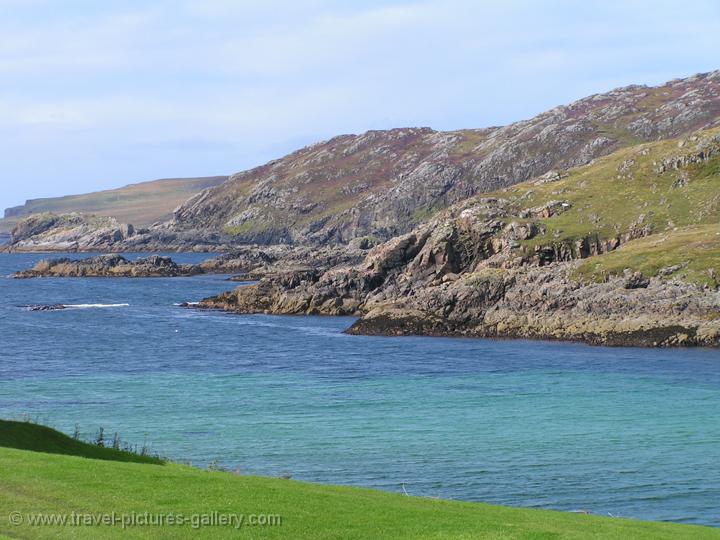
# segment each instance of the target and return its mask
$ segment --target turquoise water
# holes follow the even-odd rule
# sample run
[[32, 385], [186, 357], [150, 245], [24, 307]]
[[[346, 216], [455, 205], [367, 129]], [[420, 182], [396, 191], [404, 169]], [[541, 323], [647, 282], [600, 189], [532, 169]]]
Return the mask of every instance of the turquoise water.
[[[0, 279], [0, 416], [18, 418], [28, 415], [71, 434], [77, 422], [87, 439], [101, 426], [133, 443], [147, 442], [160, 454], [202, 466], [215, 459], [222, 465], [248, 474], [289, 475], [296, 479], [366, 486], [418, 495], [567, 510], [587, 509], [593, 513], [720, 526], [720, 350], [613, 349], [561, 343], [425, 338], [350, 337], [341, 333], [353, 320], [347, 318], [240, 316], [186, 310], [173, 305], [233, 287], [221, 275], [168, 279]], [[77, 309], [49, 312], [28, 312], [19, 305], [36, 304], [130, 304], [126, 307]], [[4, 276], [41, 258], [37, 255], [0, 255], [0, 274]], [[173, 256], [183, 262], [201, 260], [203, 255]]]

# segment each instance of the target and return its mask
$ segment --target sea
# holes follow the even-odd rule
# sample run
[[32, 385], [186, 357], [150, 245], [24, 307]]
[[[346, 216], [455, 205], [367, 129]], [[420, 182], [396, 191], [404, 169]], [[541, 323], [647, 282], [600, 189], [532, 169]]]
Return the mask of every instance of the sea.
[[[0, 254], [0, 418], [33, 420], [92, 441], [99, 429], [172, 460], [200, 467], [215, 466], [245, 474], [288, 477], [313, 482], [361, 486], [412, 495], [666, 521], [720, 526], [720, 350], [613, 348], [554, 342], [422, 337], [374, 337], [344, 335], [352, 317], [236, 315], [179, 307], [236, 286], [220, 274], [177, 278], [83, 278], [14, 280], [8, 276], [48, 256], [39, 254]], [[171, 254], [178, 263], [201, 262], [208, 254]], [[67, 305], [58, 311], [29, 311], [27, 305]]]

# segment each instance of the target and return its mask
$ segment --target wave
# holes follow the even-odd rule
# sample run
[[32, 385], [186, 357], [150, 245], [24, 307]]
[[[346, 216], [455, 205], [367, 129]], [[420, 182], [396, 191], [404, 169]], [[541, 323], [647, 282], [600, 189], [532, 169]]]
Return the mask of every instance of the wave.
[[98, 303], [94, 304], [39, 304], [20, 306], [29, 311], [51, 311], [71, 309], [105, 308], [128, 307], [129, 303], [103, 304]]
[[77, 309], [100, 308], [110, 308], [123, 307], [127, 307], [130, 305], [127, 303], [119, 303], [115, 304], [63, 304], [64, 309]]

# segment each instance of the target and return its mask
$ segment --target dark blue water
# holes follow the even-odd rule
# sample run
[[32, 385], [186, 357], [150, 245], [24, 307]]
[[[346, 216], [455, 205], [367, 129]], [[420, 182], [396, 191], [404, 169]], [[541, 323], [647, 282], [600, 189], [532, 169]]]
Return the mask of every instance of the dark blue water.
[[[221, 275], [170, 279], [0, 279], [0, 416], [18, 418], [28, 415], [70, 433], [77, 422], [86, 437], [91, 438], [99, 426], [174, 459], [203, 465], [213, 460], [247, 474], [281, 475], [321, 482], [367, 486], [419, 495], [568, 510], [586, 509], [596, 513], [720, 526], [720, 351], [615, 349], [556, 343], [428, 338], [351, 337], [340, 333], [353, 321], [347, 318], [238, 316], [188, 310], [173, 306], [233, 287]], [[17, 305], [34, 304], [130, 304], [126, 307], [75, 309], [51, 312], [28, 312]], [[41, 255], [0, 255], [0, 275], [29, 266]], [[204, 255], [172, 255], [181, 262], [199, 261]]]

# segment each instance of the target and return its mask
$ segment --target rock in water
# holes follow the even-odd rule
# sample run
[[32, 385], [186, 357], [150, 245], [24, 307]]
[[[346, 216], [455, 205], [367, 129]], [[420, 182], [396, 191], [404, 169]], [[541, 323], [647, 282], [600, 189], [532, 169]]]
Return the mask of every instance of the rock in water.
[[41, 260], [31, 269], [14, 273], [13, 278], [58, 277], [165, 277], [188, 276], [200, 274], [204, 272], [199, 266], [191, 265], [178, 265], [169, 257], [155, 255], [131, 261], [117, 254], [92, 257], [84, 259], [72, 260], [68, 258], [50, 259]]
[[53, 311], [66, 309], [66, 306], [62, 304], [54, 304], [50, 305], [33, 305], [25, 306], [28, 311]]

